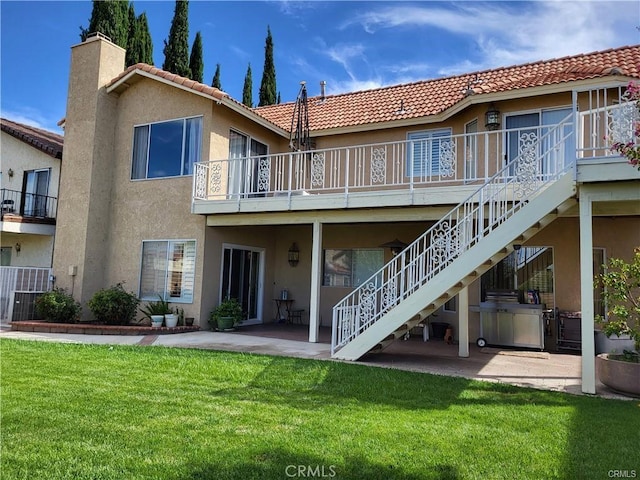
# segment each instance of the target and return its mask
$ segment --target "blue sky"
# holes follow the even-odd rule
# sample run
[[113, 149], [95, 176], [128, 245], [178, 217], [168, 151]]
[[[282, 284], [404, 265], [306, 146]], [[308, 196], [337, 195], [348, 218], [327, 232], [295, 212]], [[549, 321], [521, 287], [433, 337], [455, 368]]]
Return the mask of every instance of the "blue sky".
[[[270, 1], [258, 2], [191, 0], [189, 8], [190, 44], [198, 31], [202, 33], [205, 66], [204, 82], [210, 85], [217, 62], [221, 64], [222, 88], [234, 98], [241, 99], [244, 77], [250, 61], [256, 103], [263, 68], [266, 31], [269, 24], [273, 35], [277, 85], [283, 102], [295, 100], [301, 79], [307, 81], [309, 95], [318, 95], [320, 80], [327, 81], [327, 93], [340, 93], [445, 76], [640, 43], [640, 2], [598, 1], [439, 2], [433, 1], [409, 2], [319, 2]], [[80, 26], [87, 26], [92, 7], [91, 1], [14, 1], [0, 0], [0, 109], [3, 117], [60, 132], [56, 124], [65, 114], [71, 46], [79, 42]], [[164, 60], [163, 41], [168, 37], [175, 1], [134, 1], [136, 13], [146, 12], [154, 45], [154, 64], [160, 68]]]

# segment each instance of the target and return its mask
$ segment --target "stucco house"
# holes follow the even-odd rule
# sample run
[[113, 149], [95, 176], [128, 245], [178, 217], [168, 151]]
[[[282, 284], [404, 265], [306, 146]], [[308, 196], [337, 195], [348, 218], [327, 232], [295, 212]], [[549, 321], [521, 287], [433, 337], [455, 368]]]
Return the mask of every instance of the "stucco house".
[[0, 197], [1, 212], [0, 217], [1, 242], [0, 259], [0, 320], [5, 320], [8, 316], [11, 291], [16, 290], [28, 291], [48, 289], [53, 256], [54, 238], [56, 225], [58, 189], [63, 148], [63, 137], [55, 133], [3, 118], [0, 121], [0, 160], [2, 165]]
[[[221, 91], [141, 63], [124, 69], [124, 51], [99, 34], [73, 47], [65, 129], [65, 168], [62, 175], [53, 268], [58, 286], [67, 287], [84, 303], [100, 288], [122, 281], [145, 301], [161, 295], [205, 327], [210, 310], [228, 295], [239, 299], [246, 314], [245, 324], [279, 322], [297, 310], [294, 320], [309, 325], [309, 342], [317, 342], [320, 327], [332, 327], [332, 351], [335, 358], [356, 360], [371, 350], [379, 349], [434, 317], [450, 325], [461, 356], [469, 355], [469, 343], [535, 310], [538, 319], [523, 335], [535, 338], [544, 327], [539, 312], [582, 311], [579, 332], [583, 358], [583, 391], [595, 392], [593, 317], [602, 308], [592, 277], [609, 256], [628, 258], [640, 243], [640, 173], [608, 149], [612, 138], [628, 138], [635, 105], [624, 100], [625, 85], [640, 77], [640, 46], [632, 46], [443, 78], [337, 95], [320, 94], [299, 102], [250, 109]], [[524, 312], [482, 310], [495, 300], [520, 306]], [[517, 345], [519, 332], [511, 332], [510, 341]]]
[[2, 118], [0, 122], [1, 135], [0, 150], [0, 158], [2, 162], [1, 186], [2, 266], [18, 266], [51, 267], [52, 262], [58, 189], [63, 146], [63, 137], [55, 133]]

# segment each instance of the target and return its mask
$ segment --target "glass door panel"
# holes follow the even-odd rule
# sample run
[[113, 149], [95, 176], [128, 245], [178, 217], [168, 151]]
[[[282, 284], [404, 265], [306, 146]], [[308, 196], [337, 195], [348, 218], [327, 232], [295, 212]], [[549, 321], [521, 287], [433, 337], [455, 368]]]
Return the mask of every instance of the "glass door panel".
[[248, 247], [224, 247], [223, 258], [221, 290], [221, 300], [228, 297], [237, 299], [242, 306], [244, 324], [261, 323], [261, 303], [262, 293], [261, 289], [262, 281], [262, 251]]

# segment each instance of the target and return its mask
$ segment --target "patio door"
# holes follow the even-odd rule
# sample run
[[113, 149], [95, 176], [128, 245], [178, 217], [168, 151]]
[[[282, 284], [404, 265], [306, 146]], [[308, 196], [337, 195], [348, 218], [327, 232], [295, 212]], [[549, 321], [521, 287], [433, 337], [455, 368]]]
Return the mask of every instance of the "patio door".
[[239, 195], [246, 197], [264, 196], [265, 189], [264, 182], [260, 182], [260, 157], [266, 156], [268, 152], [267, 145], [240, 133], [231, 130], [229, 141], [229, 158], [232, 159], [229, 169], [229, 186], [228, 191], [231, 196]]
[[236, 298], [243, 308], [243, 324], [247, 325], [262, 323], [262, 303], [263, 295], [262, 290], [264, 266], [264, 249], [231, 245], [223, 245], [223, 259], [220, 300], [227, 297]]
[[[571, 108], [563, 108], [506, 116], [505, 124], [507, 130], [506, 139], [506, 161], [511, 162], [519, 155], [528, 142], [536, 142], [542, 139], [541, 146], [536, 150], [537, 164], [536, 171], [538, 175], [553, 171], [551, 162], [559, 161], [558, 166], [563, 166], [565, 161], [568, 157], [568, 150], [571, 146], [571, 139], [567, 138], [563, 143], [557, 135], [547, 135], [549, 131], [571, 113]], [[510, 174], [514, 174], [513, 168]]]
[[23, 202], [23, 215], [27, 216], [42, 217], [47, 217], [46, 207], [46, 203], [48, 192], [50, 169], [43, 169], [41, 170], [25, 171], [23, 193], [24, 197]]

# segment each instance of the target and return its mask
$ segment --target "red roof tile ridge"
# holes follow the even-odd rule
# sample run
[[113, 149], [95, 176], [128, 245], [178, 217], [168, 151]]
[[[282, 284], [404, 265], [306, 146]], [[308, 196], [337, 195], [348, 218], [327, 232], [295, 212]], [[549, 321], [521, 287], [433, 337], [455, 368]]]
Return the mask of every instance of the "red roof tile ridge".
[[124, 77], [137, 70], [145, 72], [184, 87], [213, 96], [219, 99], [229, 96], [227, 93], [221, 90], [165, 70], [160, 69], [154, 66], [144, 63], [138, 63], [128, 67], [122, 72], [108, 83], [107, 88], [115, 84]]
[[[567, 60], [577, 61], [589, 57], [600, 56], [614, 52], [619, 52], [630, 49], [640, 48], [640, 44], [609, 48], [605, 50], [563, 56], [555, 58], [538, 60], [520, 64], [515, 64], [508, 66], [503, 66], [454, 75], [421, 80], [411, 82], [381, 86], [373, 88], [325, 95], [325, 99], [334, 99], [339, 97], [373, 93], [379, 91], [403, 88], [431, 83], [457, 80], [477, 77], [482, 80], [481, 76], [502, 72], [522, 70], [537, 65], [551, 65], [560, 63]], [[620, 70], [620, 66], [599, 67], [578, 64], [575, 73], [606, 73], [615, 69]], [[258, 113], [262, 110], [268, 110], [296, 103], [293, 101], [272, 105], [255, 107], [252, 109]], [[519, 73], [520, 79], [539, 77], [539, 72]], [[484, 80], [492, 84], [501, 85], [511, 82], [512, 78], [493, 81]], [[308, 101], [319, 100], [323, 97], [319, 96], [308, 97]], [[559, 71], [572, 72], [575, 70], [561, 69]]]

